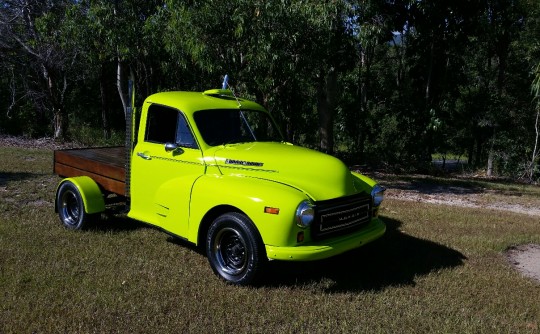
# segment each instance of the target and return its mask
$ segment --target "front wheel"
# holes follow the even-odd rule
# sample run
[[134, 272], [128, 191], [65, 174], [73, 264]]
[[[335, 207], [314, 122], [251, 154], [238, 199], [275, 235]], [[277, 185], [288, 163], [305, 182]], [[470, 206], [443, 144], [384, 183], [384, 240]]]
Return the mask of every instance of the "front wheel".
[[96, 214], [89, 214], [85, 212], [83, 200], [78, 188], [70, 181], [67, 181], [62, 183], [57, 192], [56, 197], [56, 207], [61, 222], [66, 228], [78, 230], [85, 228], [89, 222], [96, 220]]
[[262, 241], [256, 229], [251, 221], [247, 216], [237, 213], [228, 213], [218, 217], [212, 224], [209, 229], [207, 236], [206, 245], [207, 255], [211, 266], [216, 275], [230, 283], [238, 285], [247, 285], [251, 283], [262, 269], [267, 259]]

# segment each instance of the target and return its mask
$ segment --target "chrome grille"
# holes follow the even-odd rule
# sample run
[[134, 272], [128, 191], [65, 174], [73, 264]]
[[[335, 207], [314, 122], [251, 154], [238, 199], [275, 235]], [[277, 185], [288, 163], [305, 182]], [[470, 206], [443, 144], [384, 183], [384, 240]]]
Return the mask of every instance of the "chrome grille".
[[371, 205], [372, 201], [371, 196], [362, 194], [324, 201], [315, 203], [315, 210], [316, 218], [312, 228], [312, 238], [316, 240], [350, 232], [357, 229], [370, 221], [371, 215]]

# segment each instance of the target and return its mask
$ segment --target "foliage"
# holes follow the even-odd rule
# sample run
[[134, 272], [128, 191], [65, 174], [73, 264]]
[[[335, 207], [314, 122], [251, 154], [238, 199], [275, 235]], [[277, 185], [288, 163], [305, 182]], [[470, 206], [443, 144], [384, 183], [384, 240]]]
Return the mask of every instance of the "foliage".
[[290, 141], [341, 155], [350, 162], [381, 164], [417, 169], [429, 162], [433, 154], [466, 155], [471, 169], [493, 165], [497, 174], [518, 177], [523, 176], [534, 150], [536, 106], [530, 93], [534, 67], [540, 62], [540, 4], [533, 0], [472, 1], [468, 0], [430, 2], [405, 0], [383, 2], [371, 0], [307, 1], [262, 1], [118, 0], [112, 1], [18, 0], [0, 2], [0, 30], [5, 37], [0, 42], [0, 69], [6, 74], [0, 82], [0, 131], [11, 134], [68, 136], [85, 124], [102, 130], [105, 138], [124, 129], [122, 120], [128, 73], [134, 73], [139, 105], [145, 96], [163, 90], [202, 90], [219, 86], [224, 74], [230, 74], [232, 87], [237, 94], [256, 100], [269, 109]]

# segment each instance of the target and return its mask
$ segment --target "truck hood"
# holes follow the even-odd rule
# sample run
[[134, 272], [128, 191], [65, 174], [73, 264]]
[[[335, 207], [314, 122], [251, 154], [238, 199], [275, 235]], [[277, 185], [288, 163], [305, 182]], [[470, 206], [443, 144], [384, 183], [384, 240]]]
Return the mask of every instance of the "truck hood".
[[268, 142], [255, 142], [251, 143], [233, 144], [217, 147], [214, 153], [215, 162], [222, 174], [257, 178], [274, 181], [292, 186], [304, 192], [316, 201], [335, 198], [356, 193], [352, 174], [342, 161], [336, 158], [320, 152], [286, 143]]

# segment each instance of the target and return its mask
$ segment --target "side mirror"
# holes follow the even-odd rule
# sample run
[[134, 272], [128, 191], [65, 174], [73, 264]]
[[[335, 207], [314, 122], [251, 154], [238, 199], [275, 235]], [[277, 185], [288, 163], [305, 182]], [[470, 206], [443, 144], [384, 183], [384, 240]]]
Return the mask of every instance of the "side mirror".
[[175, 143], [166, 142], [164, 147], [166, 152], [171, 152], [174, 154], [182, 154], [183, 152], [183, 150]]

